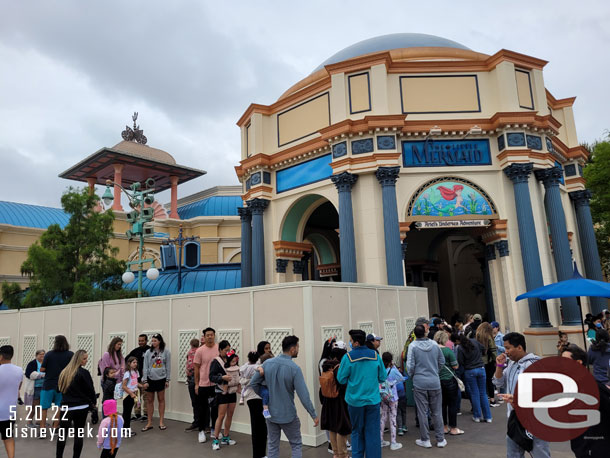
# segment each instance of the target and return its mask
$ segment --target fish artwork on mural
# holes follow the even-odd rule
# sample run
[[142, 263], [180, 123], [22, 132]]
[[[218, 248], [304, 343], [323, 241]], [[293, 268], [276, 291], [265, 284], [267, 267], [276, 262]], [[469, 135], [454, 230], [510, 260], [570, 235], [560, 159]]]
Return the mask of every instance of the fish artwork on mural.
[[418, 215], [448, 217], [459, 215], [488, 215], [492, 214], [491, 206], [487, 200], [480, 192], [464, 183], [458, 183], [454, 181], [447, 181], [439, 183], [437, 182], [427, 187], [416, 197], [413, 207], [412, 215], [416, 216]]

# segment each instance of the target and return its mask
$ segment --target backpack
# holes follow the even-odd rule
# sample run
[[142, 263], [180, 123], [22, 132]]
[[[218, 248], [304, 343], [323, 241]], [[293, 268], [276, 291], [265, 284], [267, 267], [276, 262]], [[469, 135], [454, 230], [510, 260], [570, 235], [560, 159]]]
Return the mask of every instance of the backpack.
[[[392, 402], [393, 394], [392, 387], [390, 383], [391, 382], [386, 381], [379, 384], [379, 389], [382, 402], [384, 402], [388, 403]], [[387, 372], [388, 376], [390, 372], [391, 370], [391, 366]]]
[[339, 391], [338, 386], [335, 379], [334, 370], [329, 370], [324, 372], [319, 376], [319, 380], [321, 391], [323, 396], [327, 398], [337, 398], [339, 395]]

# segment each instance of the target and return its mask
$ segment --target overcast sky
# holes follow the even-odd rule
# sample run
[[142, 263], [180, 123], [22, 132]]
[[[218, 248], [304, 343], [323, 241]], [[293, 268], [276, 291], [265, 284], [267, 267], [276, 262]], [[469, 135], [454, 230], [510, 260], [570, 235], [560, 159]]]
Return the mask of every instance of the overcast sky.
[[[476, 51], [491, 54], [505, 48], [550, 61], [544, 70], [546, 87], [558, 98], [577, 96], [575, 115], [580, 142], [600, 138], [610, 126], [608, 111], [610, 106], [608, 46], [610, 42], [610, 3], [606, 0], [573, 2], [552, 0], [497, 2], [469, 1], [290, 1], [185, 1], [181, 0], [27, 1], [0, 1], [0, 200], [56, 206], [67, 185], [83, 185], [58, 178], [58, 174], [103, 146], [111, 147], [121, 140], [120, 134], [135, 110], [150, 145], [170, 152], [180, 164], [206, 170], [208, 174], [179, 187], [179, 198], [215, 185], [238, 183], [233, 168], [240, 159], [239, 131], [235, 123], [251, 102], [272, 104], [287, 88], [304, 77], [336, 51], [367, 38], [396, 32], [419, 32], [450, 38]], [[168, 191], [157, 196], [163, 204], [169, 200]]]

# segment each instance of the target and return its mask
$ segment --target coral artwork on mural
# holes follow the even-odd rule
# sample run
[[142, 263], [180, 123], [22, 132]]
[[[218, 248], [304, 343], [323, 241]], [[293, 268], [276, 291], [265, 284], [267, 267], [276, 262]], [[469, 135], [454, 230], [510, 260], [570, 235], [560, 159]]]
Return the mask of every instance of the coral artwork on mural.
[[451, 217], [461, 215], [492, 215], [492, 210], [486, 198], [477, 190], [467, 184], [453, 181], [444, 181], [442, 182], [437, 182], [422, 190], [415, 200], [412, 212], [412, 216], [430, 216]]

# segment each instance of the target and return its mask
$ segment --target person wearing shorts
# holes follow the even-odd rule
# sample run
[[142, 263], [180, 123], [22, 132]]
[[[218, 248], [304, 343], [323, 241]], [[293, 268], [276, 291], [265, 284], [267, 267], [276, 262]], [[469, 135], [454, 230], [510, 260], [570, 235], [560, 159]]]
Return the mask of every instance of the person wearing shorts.
[[142, 382], [146, 392], [147, 408], [148, 416], [147, 423], [141, 432], [145, 432], [153, 429], [152, 423], [153, 419], [155, 392], [158, 401], [159, 409], [159, 430], [166, 430], [167, 428], [164, 423], [165, 407], [165, 389], [169, 387], [171, 367], [171, 354], [160, 334], [154, 334], [151, 339], [151, 348], [144, 353]]
[[15, 454], [15, 442], [11, 431], [14, 426], [15, 412], [15, 408], [19, 394], [23, 373], [21, 368], [11, 363], [14, 352], [13, 346], [8, 345], [0, 347], [0, 438], [4, 444], [8, 458], [14, 458]]

